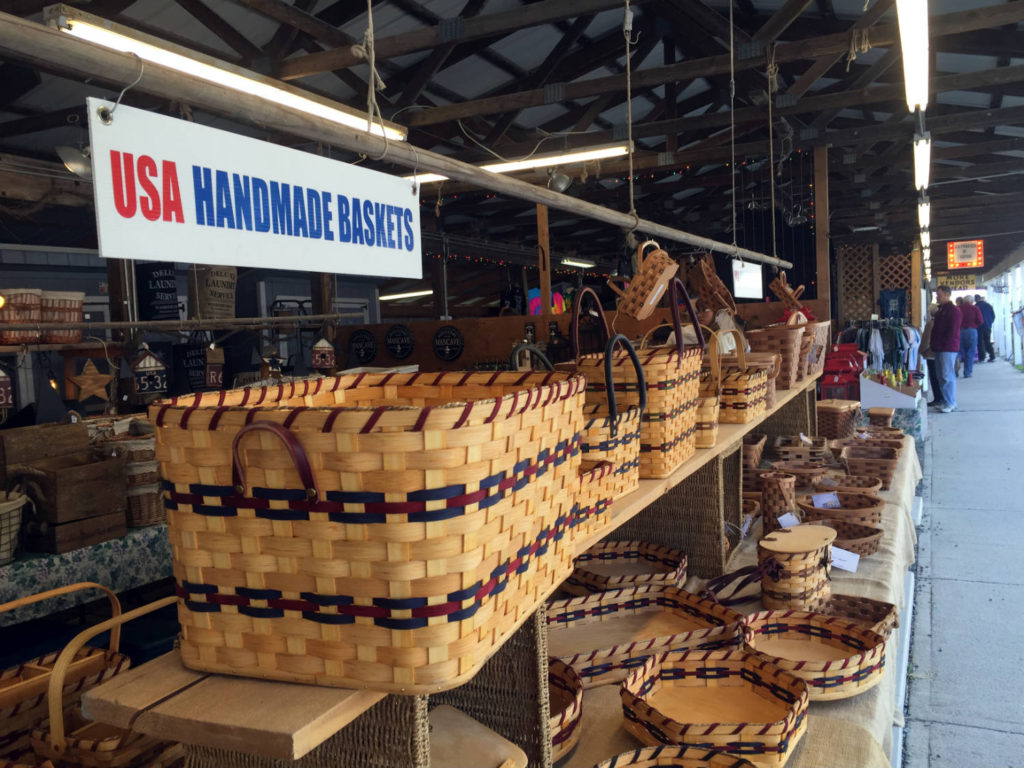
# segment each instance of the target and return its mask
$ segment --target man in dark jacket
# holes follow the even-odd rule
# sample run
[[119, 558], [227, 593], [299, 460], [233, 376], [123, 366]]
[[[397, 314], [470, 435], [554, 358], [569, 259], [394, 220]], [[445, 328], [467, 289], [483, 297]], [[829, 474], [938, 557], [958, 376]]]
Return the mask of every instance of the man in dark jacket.
[[995, 362], [995, 357], [994, 348], [991, 335], [995, 317], [994, 308], [980, 295], [975, 295], [975, 306], [980, 310], [984, 322], [979, 328], [979, 334], [978, 349], [979, 361], [985, 360], [986, 353], [988, 356], [988, 362]]
[[930, 342], [931, 348], [934, 352], [939, 376], [939, 391], [944, 404], [939, 410], [943, 413], [948, 413], [956, 409], [956, 387], [955, 364], [960, 348], [960, 335], [961, 319], [960, 310], [951, 300], [951, 289], [944, 285], [937, 288], [937, 296], [939, 307], [934, 320]]

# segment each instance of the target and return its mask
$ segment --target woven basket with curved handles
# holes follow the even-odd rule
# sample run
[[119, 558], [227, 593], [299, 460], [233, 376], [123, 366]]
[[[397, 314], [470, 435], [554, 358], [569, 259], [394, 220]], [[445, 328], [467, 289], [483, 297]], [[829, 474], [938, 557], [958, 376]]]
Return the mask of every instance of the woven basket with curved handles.
[[412, 693], [450, 688], [473, 676], [486, 659], [571, 571], [573, 509], [579, 499], [585, 377], [563, 372], [364, 374], [304, 380], [272, 387], [205, 393], [155, 403], [148, 412], [155, 426], [178, 595], [183, 663], [192, 669], [316, 684]]
[[[801, 345], [806, 326], [800, 325], [778, 324], [747, 332], [746, 337], [753, 352], [778, 354], [781, 359], [780, 371], [776, 383], [777, 389], [791, 389], [795, 387], [800, 375], [799, 369]], [[796, 314], [791, 317], [804, 317]]]
[[701, 301], [704, 308], [715, 312], [724, 309], [734, 315], [737, 310], [736, 305], [731, 293], [718, 275], [712, 254], [706, 253], [687, 270], [686, 280]]
[[32, 748], [38, 756], [56, 761], [63, 766], [82, 766], [86, 768], [125, 768], [138, 765], [155, 768], [172, 765], [185, 756], [181, 745], [131, 731], [91, 721], [85, 718], [77, 706], [66, 707], [62, 701], [60, 691], [67, 686], [67, 675], [84, 644], [97, 635], [109, 630], [112, 636], [118, 633], [122, 624], [175, 603], [177, 598], [170, 596], [111, 618], [76, 635], [56, 659], [51, 677], [48, 681], [47, 702], [49, 718], [32, 732]]
[[[637, 265], [636, 273], [632, 278], [612, 277], [607, 280], [607, 285], [619, 296], [618, 311], [637, 320], [643, 320], [651, 315], [665, 293], [666, 289], [678, 270], [678, 265], [653, 239], [642, 243], [638, 246], [636, 255]], [[652, 250], [645, 255], [644, 251], [649, 246], [654, 246]]]
[[[47, 716], [47, 692], [59, 653], [49, 653], [0, 672], [0, 748], [5, 752], [27, 745], [29, 733]], [[62, 706], [69, 706], [76, 703], [83, 692], [129, 668], [131, 660], [119, 652], [120, 630], [116, 628], [111, 632], [109, 647], [105, 649], [83, 646], [69, 659], [63, 674], [63, 682], [57, 692]], [[121, 615], [121, 606], [115, 594], [105, 586], [89, 582], [81, 582], [25, 597], [0, 605], [0, 613], [74, 592], [94, 589], [102, 591], [109, 600], [113, 618]]]
[[[746, 341], [739, 329], [728, 329], [714, 332], [711, 337], [709, 349], [707, 357], [711, 371], [711, 378], [719, 382], [721, 391], [719, 421], [723, 423], [748, 423], [762, 418], [766, 409], [766, 394], [768, 373], [766, 369], [757, 365], [748, 365], [746, 357]], [[736, 364], [723, 364], [720, 352], [721, 347], [720, 338], [725, 335], [732, 335], [736, 342]]]

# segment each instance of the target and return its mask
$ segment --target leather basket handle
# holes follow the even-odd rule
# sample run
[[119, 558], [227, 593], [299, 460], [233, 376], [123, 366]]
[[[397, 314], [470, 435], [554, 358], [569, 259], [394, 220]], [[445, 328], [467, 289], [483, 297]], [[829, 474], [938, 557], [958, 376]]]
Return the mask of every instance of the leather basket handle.
[[255, 421], [239, 430], [234, 439], [232, 446], [233, 465], [232, 470], [234, 491], [240, 496], [244, 496], [247, 489], [245, 473], [240, 454], [240, 442], [249, 433], [260, 431], [268, 432], [279, 438], [287, 449], [310, 500], [316, 500], [322, 498], [305, 450], [292, 431], [274, 422], [264, 421]]
[[[573, 303], [573, 307], [570, 330], [573, 357], [578, 359], [580, 355], [579, 344], [579, 322], [584, 298], [588, 295], [592, 297], [596, 306], [597, 312], [604, 330], [605, 339], [609, 339], [612, 334], [600, 303], [600, 299], [594, 290], [589, 287], [583, 287], [577, 294]], [[619, 291], [613, 286], [613, 290]]]
[[554, 365], [541, 349], [535, 345], [525, 342], [521, 342], [514, 347], [510, 355], [509, 362], [510, 368], [516, 371], [520, 370], [519, 365], [520, 353], [524, 351], [530, 352], [541, 364], [546, 371], [555, 371]]
[[614, 387], [613, 372], [613, 361], [614, 349], [616, 345], [621, 345], [630, 357], [636, 373], [639, 397], [639, 407], [641, 415], [645, 411], [647, 403], [646, 384], [642, 366], [631, 342], [623, 334], [617, 334], [608, 341], [606, 349], [604, 362], [607, 397], [608, 401], [610, 433], [613, 438], [617, 435], [619, 419]]

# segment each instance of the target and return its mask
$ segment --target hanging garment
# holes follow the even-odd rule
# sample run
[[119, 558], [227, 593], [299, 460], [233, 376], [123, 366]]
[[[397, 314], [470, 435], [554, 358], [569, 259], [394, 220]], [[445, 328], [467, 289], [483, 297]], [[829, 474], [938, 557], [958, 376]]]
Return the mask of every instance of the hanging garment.
[[902, 289], [888, 289], [880, 291], [878, 304], [881, 310], [880, 315], [882, 319], [904, 319], [906, 316], [906, 291]]
[[869, 333], [868, 340], [868, 352], [870, 359], [870, 367], [879, 370], [883, 369], [885, 358], [885, 349], [881, 331], [877, 328], [872, 328]]

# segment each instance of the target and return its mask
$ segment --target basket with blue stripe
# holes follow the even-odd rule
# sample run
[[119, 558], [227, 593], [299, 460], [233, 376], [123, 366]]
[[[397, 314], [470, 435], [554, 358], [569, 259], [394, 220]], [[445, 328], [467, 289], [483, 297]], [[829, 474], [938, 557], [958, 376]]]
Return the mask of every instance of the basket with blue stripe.
[[409, 694], [447, 689], [466, 681], [571, 571], [571, 532], [577, 523], [585, 377], [563, 372], [363, 374], [296, 381], [278, 386], [189, 395], [151, 405], [171, 541], [185, 666], [198, 670], [332, 686], [359, 687]]

